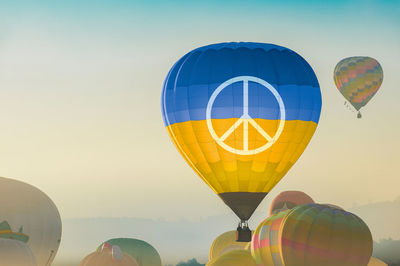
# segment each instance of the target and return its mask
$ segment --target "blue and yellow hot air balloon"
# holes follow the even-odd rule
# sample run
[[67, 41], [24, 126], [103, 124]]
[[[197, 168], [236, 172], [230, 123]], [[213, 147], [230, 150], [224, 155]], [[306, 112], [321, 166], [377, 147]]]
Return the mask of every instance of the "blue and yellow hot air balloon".
[[316, 129], [319, 120], [321, 108], [321, 92], [317, 78], [312, 68], [302, 57], [290, 49], [272, 44], [258, 43], [221, 43], [201, 47], [188, 53], [175, 63], [169, 72], [165, 80], [162, 93], [162, 115], [170, 137], [187, 162], [195, 171], [220, 197], [235, 213], [241, 220], [239, 226], [248, 232], [247, 221], [268, 192], [278, 183], [300, 156], [306, 147]]

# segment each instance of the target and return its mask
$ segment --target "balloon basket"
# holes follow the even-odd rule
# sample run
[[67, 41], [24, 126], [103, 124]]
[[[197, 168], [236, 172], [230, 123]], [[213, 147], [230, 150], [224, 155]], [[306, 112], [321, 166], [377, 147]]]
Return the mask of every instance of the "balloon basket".
[[236, 241], [239, 242], [250, 242], [252, 238], [252, 233], [247, 224], [248, 223], [240, 223], [237, 229], [236, 234]]
[[362, 116], [360, 112], [358, 112], [357, 117], [358, 119], [362, 118]]

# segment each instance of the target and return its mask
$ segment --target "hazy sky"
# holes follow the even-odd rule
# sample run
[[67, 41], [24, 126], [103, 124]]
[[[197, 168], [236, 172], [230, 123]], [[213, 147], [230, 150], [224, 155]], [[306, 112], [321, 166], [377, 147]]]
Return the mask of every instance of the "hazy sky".
[[[400, 195], [400, 176], [398, 172], [400, 144], [399, 100], [400, 24], [400, 1], [283, 1], [273, 4], [266, 1], [126, 1], [119, 0], [99, 1], [50, 1], [0, 1], [0, 8], [0, 165], [0, 175], [25, 181], [37, 186], [48, 194], [58, 206], [63, 218], [121, 216], [174, 219], [183, 217], [194, 219], [230, 211], [183, 160], [169, 138], [163, 124], [160, 107], [160, 97], [163, 81], [172, 64], [190, 50], [206, 44], [229, 41], [251, 41], [273, 43], [293, 49], [304, 57], [314, 69], [321, 85], [323, 104], [319, 126], [307, 149], [286, 176], [271, 193], [270, 198], [283, 190], [292, 189], [303, 190], [320, 202], [328, 202], [346, 207], [375, 201], [392, 200]], [[385, 76], [381, 89], [362, 111], [362, 120], [343, 105], [344, 99], [333, 83], [333, 70], [337, 62], [346, 56], [366, 55], [376, 58], [382, 65]], [[266, 210], [269, 200], [265, 200], [257, 212]]]

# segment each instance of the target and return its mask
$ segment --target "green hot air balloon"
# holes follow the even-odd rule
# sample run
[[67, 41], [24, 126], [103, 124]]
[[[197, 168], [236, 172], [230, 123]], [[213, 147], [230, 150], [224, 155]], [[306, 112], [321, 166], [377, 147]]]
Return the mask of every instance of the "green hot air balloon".
[[96, 251], [90, 254], [84, 258], [81, 262], [79, 266], [139, 266], [135, 259], [131, 256], [125, 253], [123, 253], [119, 247], [115, 245], [113, 246], [107, 243], [104, 243], [100, 251]]
[[115, 238], [106, 241], [100, 245], [97, 249], [97, 251], [100, 251], [104, 243], [107, 243], [113, 246], [116, 245], [125, 253], [128, 254], [134, 258], [140, 266], [161, 266], [161, 259], [159, 254], [155, 248], [148, 243], [144, 241], [136, 239], [130, 238]]
[[369, 102], [379, 89], [383, 80], [383, 71], [381, 66], [378, 61], [373, 58], [369, 57], [356, 56], [343, 59], [336, 66], [334, 72], [334, 80], [337, 87], [340, 92], [345, 98], [358, 112], [357, 118], [361, 118], [361, 114], [359, 110]]

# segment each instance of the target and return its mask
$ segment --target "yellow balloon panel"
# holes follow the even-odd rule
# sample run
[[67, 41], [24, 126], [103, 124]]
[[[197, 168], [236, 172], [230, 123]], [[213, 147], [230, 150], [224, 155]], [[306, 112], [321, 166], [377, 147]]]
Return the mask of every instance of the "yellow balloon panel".
[[257, 265], [252, 256], [251, 253], [245, 250], [235, 250], [228, 252], [212, 260], [205, 265], [207, 266], [257, 266]]
[[209, 259], [210, 261], [228, 252], [235, 250], [245, 250], [248, 244], [247, 242], [237, 242], [236, 240], [236, 236], [237, 232], [235, 231], [228, 231], [218, 236], [213, 242], [210, 248], [209, 253]]
[[[216, 135], [220, 139], [215, 139], [211, 134], [206, 120], [188, 121], [169, 125], [167, 129], [174, 143], [188, 163], [196, 172], [216, 193], [235, 192], [269, 192], [281, 179], [301, 155], [316, 130], [317, 124], [311, 121], [293, 120], [285, 121], [282, 131], [276, 140], [272, 140], [273, 144], [263, 151], [259, 152], [270, 141], [266, 138], [265, 133], [272, 138], [278, 129], [281, 120], [254, 119], [252, 123], [236, 123], [239, 118], [231, 118], [227, 119], [212, 119], [211, 123]], [[225, 133], [236, 124], [239, 124], [231, 132]], [[246, 154], [239, 154], [241, 150], [251, 151]], [[260, 127], [265, 134], [260, 133]]]

